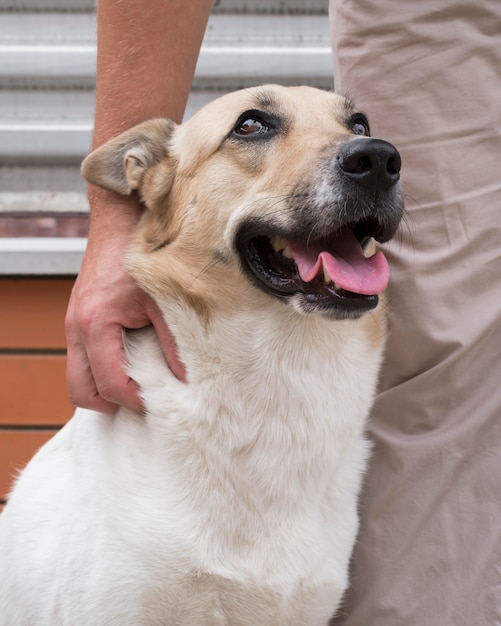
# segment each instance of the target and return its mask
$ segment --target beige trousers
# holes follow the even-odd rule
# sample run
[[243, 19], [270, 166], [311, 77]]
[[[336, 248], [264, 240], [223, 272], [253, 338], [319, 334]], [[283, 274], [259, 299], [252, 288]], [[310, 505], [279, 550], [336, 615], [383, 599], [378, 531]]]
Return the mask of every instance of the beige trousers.
[[386, 247], [391, 266], [391, 331], [379, 393], [369, 425], [374, 448], [361, 505], [361, 530], [352, 565], [352, 587], [335, 623], [347, 626], [501, 626], [501, 0], [330, 0], [336, 90], [349, 94], [372, 121], [372, 134], [393, 142], [402, 153], [407, 217], [396, 240]]

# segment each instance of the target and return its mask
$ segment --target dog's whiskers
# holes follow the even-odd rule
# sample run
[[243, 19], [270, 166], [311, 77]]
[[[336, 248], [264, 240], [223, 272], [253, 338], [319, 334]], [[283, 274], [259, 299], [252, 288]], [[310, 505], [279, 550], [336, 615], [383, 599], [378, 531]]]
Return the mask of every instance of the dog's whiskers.
[[193, 287], [195, 283], [215, 266], [219, 263], [223, 262], [222, 258], [219, 257], [221, 256], [216, 255], [215, 258], [208, 263], [193, 279], [191, 282], [191, 287]]

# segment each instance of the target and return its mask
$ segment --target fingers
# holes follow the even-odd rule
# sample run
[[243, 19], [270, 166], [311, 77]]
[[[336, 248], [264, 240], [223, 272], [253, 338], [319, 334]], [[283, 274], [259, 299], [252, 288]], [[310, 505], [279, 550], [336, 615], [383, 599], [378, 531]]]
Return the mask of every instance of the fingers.
[[116, 412], [119, 406], [125, 406], [137, 411], [143, 410], [137, 385], [127, 376], [124, 366], [124, 351], [121, 325], [115, 324], [95, 324], [83, 318], [79, 321], [75, 314], [71, 301], [66, 320], [67, 350], [67, 378], [68, 392], [72, 403], [77, 406], [111, 414]]
[[100, 396], [87, 356], [86, 351], [78, 345], [71, 345], [68, 342], [67, 355], [67, 365], [66, 369], [68, 393], [71, 401], [74, 406], [90, 409], [101, 412], [112, 414], [116, 412], [118, 408], [117, 405], [107, 401]]
[[127, 374], [123, 340], [123, 326], [116, 324], [103, 326], [98, 326], [91, 335], [86, 337], [87, 356], [100, 400], [100, 404], [105, 403], [114, 407], [114, 413], [119, 405], [139, 412], [144, 410], [138, 386]]

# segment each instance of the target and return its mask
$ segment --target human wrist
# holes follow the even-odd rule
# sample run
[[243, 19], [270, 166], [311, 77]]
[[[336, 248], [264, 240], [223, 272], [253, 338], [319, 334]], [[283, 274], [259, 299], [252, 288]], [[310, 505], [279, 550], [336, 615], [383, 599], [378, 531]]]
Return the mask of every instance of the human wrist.
[[137, 196], [123, 196], [116, 193], [93, 185], [89, 185], [88, 190], [88, 196], [90, 211], [89, 238], [103, 239], [109, 242], [111, 237], [115, 238], [121, 235], [129, 235], [131, 230], [137, 223], [142, 213], [143, 208]]

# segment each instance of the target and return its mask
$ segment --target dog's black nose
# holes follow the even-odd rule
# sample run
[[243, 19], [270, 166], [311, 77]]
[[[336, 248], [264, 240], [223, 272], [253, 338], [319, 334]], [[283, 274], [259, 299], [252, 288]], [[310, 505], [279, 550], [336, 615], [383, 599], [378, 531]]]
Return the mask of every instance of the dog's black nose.
[[393, 145], [383, 140], [371, 138], [357, 138], [348, 141], [342, 146], [337, 156], [338, 162], [344, 174], [365, 187], [374, 192], [387, 190], [400, 179], [401, 159], [399, 153]]

